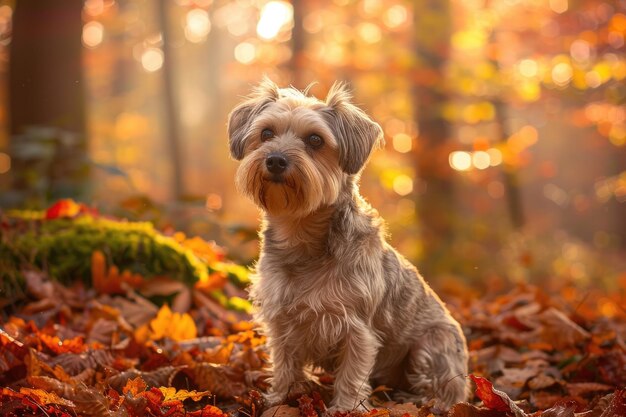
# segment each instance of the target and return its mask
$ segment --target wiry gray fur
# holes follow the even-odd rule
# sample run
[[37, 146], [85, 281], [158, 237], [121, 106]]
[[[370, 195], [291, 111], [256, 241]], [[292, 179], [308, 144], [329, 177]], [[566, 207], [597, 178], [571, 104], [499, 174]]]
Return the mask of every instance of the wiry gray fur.
[[[461, 328], [413, 266], [386, 243], [383, 219], [358, 193], [358, 175], [381, 134], [380, 127], [353, 105], [343, 87], [334, 87], [324, 103], [292, 89], [266, 88], [268, 95], [259, 95], [235, 109], [229, 122], [229, 132], [240, 132], [244, 125], [247, 133], [230, 138], [234, 158], [242, 160], [237, 176], [238, 188], [258, 204], [264, 214], [261, 235], [261, 252], [250, 293], [256, 307], [256, 318], [267, 334], [273, 370], [272, 387], [266, 398], [273, 403], [283, 401], [287, 394], [308, 381], [307, 366], [314, 365], [323, 367], [335, 375], [333, 409], [350, 410], [365, 402], [371, 391], [370, 382], [394, 387], [402, 400], [421, 402], [435, 399], [437, 406], [444, 409], [467, 398], [469, 392], [466, 379], [468, 352]], [[289, 160], [289, 167], [280, 182], [269, 176], [263, 161], [270, 152], [282, 152]], [[303, 138], [312, 133], [320, 134], [326, 142], [319, 150], [308, 149]], [[258, 136], [264, 128], [272, 128], [277, 135], [271, 140], [261, 141]], [[253, 119], [242, 121], [241, 110]]]

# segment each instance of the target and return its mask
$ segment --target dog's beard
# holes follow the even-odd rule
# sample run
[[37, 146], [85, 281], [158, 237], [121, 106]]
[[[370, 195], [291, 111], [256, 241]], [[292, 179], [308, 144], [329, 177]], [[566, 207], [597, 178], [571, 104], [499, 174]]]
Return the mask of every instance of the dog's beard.
[[255, 204], [271, 215], [278, 215], [287, 214], [292, 216], [305, 215], [311, 213], [324, 204], [330, 204], [337, 199], [340, 187], [337, 172], [321, 172], [311, 160], [296, 153], [289, 155], [290, 166], [286, 172], [279, 177], [275, 177], [264, 169], [265, 159], [265, 153], [257, 150], [251, 153], [243, 159], [237, 173], [236, 184], [240, 192], [252, 199]]

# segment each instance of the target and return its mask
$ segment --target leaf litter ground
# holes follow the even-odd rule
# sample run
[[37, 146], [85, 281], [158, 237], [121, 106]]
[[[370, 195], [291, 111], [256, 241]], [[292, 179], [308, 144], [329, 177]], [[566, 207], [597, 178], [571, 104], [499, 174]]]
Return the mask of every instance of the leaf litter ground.
[[[0, 416], [181, 416], [314, 417], [325, 414], [332, 389], [332, 375], [317, 373], [321, 384], [310, 389], [294, 389], [284, 406], [265, 407], [261, 393], [268, 388], [267, 354], [264, 337], [258, 334], [247, 313], [228, 310], [200, 286], [183, 289], [170, 305], [157, 306], [139, 289], [122, 284], [124, 291], [109, 293], [77, 284], [69, 287], [52, 280], [43, 272], [25, 271], [29, 300], [4, 311], [0, 325]], [[364, 412], [336, 413], [336, 417], [399, 417], [444, 415], [450, 417], [503, 416], [588, 417], [626, 416], [626, 276], [616, 292], [607, 294], [565, 286], [549, 295], [534, 286], [519, 286], [506, 293], [468, 297], [443, 294], [454, 315], [464, 326], [470, 349], [470, 377], [475, 387], [475, 397], [439, 415], [430, 405], [395, 404], [389, 387], [378, 387], [370, 401], [377, 408]], [[154, 280], [150, 286], [165, 285]], [[472, 291], [455, 291], [466, 295]]]

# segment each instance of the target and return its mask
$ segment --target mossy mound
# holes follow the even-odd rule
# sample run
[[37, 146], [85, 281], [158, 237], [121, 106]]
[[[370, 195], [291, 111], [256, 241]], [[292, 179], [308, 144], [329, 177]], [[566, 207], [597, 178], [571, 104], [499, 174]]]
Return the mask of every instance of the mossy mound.
[[[223, 274], [238, 287], [247, 285], [247, 270], [241, 266], [222, 262], [219, 248], [197, 238], [187, 240], [179, 234], [167, 237], [148, 222], [133, 222], [102, 217], [92, 212], [77, 212], [70, 216], [51, 218], [49, 212], [13, 211], [2, 214], [0, 232], [0, 263], [1, 295], [10, 299], [18, 295], [23, 286], [22, 269], [30, 267], [45, 270], [51, 278], [67, 284], [80, 280], [90, 286], [92, 277], [91, 264], [93, 251], [100, 251], [105, 255], [107, 263], [148, 279], [159, 276], [166, 276], [189, 285], [199, 282], [207, 282], [213, 274]], [[226, 305], [232, 304], [229, 298], [216, 293], [217, 300]]]

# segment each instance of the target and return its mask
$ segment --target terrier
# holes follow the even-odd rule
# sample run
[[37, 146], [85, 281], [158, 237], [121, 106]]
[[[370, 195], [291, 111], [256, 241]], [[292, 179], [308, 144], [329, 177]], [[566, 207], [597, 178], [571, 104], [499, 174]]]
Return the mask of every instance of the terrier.
[[330, 410], [352, 410], [367, 403], [372, 383], [393, 387], [401, 400], [425, 403], [434, 399], [436, 408], [445, 409], [468, 398], [466, 341], [459, 324], [413, 266], [386, 242], [384, 222], [376, 211], [360, 196], [358, 186], [361, 172], [372, 151], [384, 139], [381, 127], [351, 102], [351, 96], [344, 84], [335, 83], [323, 102], [293, 88], [281, 88], [266, 78], [248, 98], [231, 112], [228, 122], [230, 154], [241, 162], [236, 173], [236, 187], [262, 210], [261, 251], [249, 293], [256, 308], [255, 317], [267, 335], [273, 374], [267, 400], [271, 403], [281, 403], [294, 388], [310, 382], [309, 367], [318, 366], [334, 374], [334, 394]]

